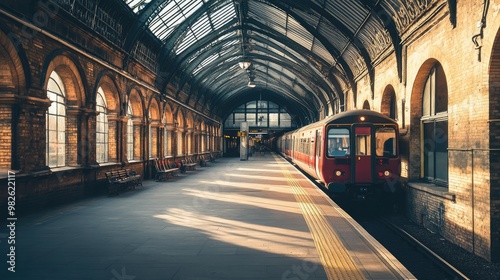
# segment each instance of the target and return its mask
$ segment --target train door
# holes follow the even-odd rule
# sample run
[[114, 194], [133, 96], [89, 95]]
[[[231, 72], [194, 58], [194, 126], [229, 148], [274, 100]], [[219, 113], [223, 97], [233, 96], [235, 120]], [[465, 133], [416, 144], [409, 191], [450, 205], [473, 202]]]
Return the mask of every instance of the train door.
[[314, 169], [315, 159], [315, 149], [316, 137], [315, 133], [313, 134], [315, 131], [311, 131], [309, 135], [307, 145], [308, 143], [307, 152], [308, 156], [309, 154], [308, 164], [310, 169]]
[[363, 124], [353, 124], [352, 130], [354, 134], [353, 141], [354, 141], [353, 146], [353, 156], [354, 162], [353, 166], [354, 170], [354, 183], [371, 183], [373, 180], [373, 172], [372, 139], [372, 132], [373, 128], [371, 125]]
[[321, 178], [320, 165], [321, 147], [321, 131], [319, 128], [317, 131], [316, 129], [315, 140], [315, 164], [314, 162], [315, 167], [315, 171], [318, 177], [316, 178]]

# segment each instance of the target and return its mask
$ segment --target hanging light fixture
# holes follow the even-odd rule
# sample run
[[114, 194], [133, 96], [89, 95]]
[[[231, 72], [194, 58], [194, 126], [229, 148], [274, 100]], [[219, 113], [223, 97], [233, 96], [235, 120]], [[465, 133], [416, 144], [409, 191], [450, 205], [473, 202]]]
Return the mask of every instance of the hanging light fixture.
[[240, 68], [244, 70], [246, 70], [251, 66], [251, 62], [249, 61], [243, 60], [238, 63]]

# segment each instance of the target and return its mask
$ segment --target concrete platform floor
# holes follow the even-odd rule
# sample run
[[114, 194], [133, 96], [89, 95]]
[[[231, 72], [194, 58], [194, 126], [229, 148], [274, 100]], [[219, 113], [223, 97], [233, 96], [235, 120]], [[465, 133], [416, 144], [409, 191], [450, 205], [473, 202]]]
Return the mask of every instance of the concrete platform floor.
[[[310, 230], [291, 186], [290, 179], [284, 178], [283, 169], [289, 174], [299, 173], [284, 160], [277, 160], [269, 154], [251, 156], [247, 162], [235, 158], [221, 158], [210, 166], [191, 171], [164, 182], [145, 181], [142, 188], [113, 197], [101, 197], [88, 199], [57, 208], [43, 211], [18, 219], [16, 226], [16, 272], [6, 274], [5, 258], [6, 236], [0, 236], [2, 251], [0, 259], [4, 263], [0, 279], [48, 279], [52, 280], [89, 279], [123, 280], [158, 279], [180, 280], [225, 279], [306, 279], [311, 280], [328, 279]], [[371, 279], [386, 279], [387, 274], [375, 264], [363, 259], [369, 255], [360, 248], [352, 248], [358, 253], [356, 260], [364, 266], [363, 273]], [[325, 212], [333, 211], [331, 205], [322, 203]], [[345, 238], [358, 238], [346, 232]]]

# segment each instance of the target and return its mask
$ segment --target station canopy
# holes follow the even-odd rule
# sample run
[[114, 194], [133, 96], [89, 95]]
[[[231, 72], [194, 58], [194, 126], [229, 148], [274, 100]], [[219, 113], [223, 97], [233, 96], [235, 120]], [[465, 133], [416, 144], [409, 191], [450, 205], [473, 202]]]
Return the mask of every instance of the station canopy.
[[155, 67], [162, 90], [170, 83], [188, 93], [190, 101], [203, 105], [217, 115], [223, 117], [229, 115], [234, 108], [258, 95], [286, 106], [303, 120], [311, 120], [343, 110], [347, 91], [355, 92], [352, 98], [356, 99], [356, 81], [367, 76], [373, 92], [374, 66], [388, 56], [394, 53], [397, 58], [397, 70], [401, 79], [401, 34], [426, 11], [449, 7], [457, 1], [410, 0], [268, 0], [123, 0], [136, 17], [124, 40], [125, 49], [131, 51], [139, 45], [148, 45], [147, 37], [152, 35], [160, 46], [151, 49], [156, 63]]

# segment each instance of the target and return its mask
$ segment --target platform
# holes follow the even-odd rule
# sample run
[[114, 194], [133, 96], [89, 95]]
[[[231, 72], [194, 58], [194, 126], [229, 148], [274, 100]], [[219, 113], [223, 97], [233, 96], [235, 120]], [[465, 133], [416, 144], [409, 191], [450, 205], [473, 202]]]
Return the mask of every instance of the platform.
[[[117, 279], [170, 279], [174, 280], [203, 279], [310, 279], [410, 279], [414, 278], [397, 260], [333, 202], [287, 162], [275, 154], [251, 156], [248, 161], [241, 161], [237, 158], [222, 158], [208, 167], [200, 168], [164, 182], [145, 181], [143, 188], [116, 196], [92, 198], [55, 209], [19, 218], [16, 229], [16, 272], [3, 279]], [[1, 244], [4, 249], [5, 235]]]

